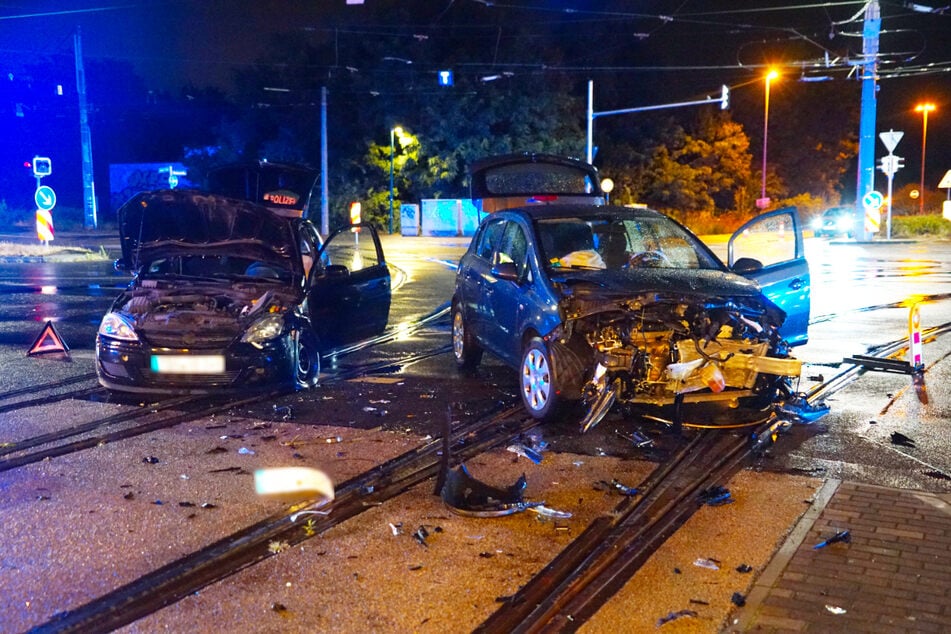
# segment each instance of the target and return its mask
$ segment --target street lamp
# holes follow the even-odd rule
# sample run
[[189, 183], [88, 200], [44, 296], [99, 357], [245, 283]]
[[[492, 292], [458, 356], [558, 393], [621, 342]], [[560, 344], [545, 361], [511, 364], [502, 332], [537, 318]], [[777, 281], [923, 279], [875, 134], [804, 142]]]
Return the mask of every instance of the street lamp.
[[778, 78], [779, 74], [775, 69], [770, 69], [765, 78], [764, 122], [762, 162], [762, 179], [761, 198], [757, 202], [757, 206], [764, 209], [768, 206], [769, 202], [766, 196], [766, 181], [768, 128], [770, 85], [772, 80]]
[[924, 185], [925, 173], [926, 139], [927, 131], [928, 113], [937, 109], [933, 103], [923, 103], [916, 106], [915, 111], [922, 113], [923, 117], [922, 149], [921, 152], [921, 169], [919, 195], [919, 215], [923, 215], [923, 211], [925, 195]]
[[390, 171], [389, 176], [390, 180], [389, 189], [389, 233], [393, 234], [394, 214], [394, 172], [395, 150], [395, 136], [398, 135], [402, 136], [404, 130], [399, 126], [390, 129]]

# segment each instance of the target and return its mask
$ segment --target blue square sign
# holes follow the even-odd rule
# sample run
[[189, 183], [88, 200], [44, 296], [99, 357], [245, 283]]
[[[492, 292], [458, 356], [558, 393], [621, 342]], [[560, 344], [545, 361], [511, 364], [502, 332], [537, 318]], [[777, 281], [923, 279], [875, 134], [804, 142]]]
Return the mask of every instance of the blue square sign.
[[450, 70], [442, 70], [438, 72], [438, 81], [440, 86], [453, 86], [453, 72]]

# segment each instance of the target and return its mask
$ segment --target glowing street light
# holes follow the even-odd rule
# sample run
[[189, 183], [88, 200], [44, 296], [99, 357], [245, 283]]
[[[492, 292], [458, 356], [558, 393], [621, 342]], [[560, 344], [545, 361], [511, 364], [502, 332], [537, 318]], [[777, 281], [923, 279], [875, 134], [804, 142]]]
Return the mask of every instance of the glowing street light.
[[926, 139], [927, 131], [928, 114], [936, 109], [934, 103], [923, 103], [916, 106], [915, 111], [922, 113], [923, 117], [922, 149], [921, 152], [921, 165], [919, 205], [919, 214], [923, 215], [923, 210], [925, 195], [924, 185], [925, 173]]
[[389, 187], [389, 233], [393, 234], [394, 214], [394, 172], [395, 150], [395, 135], [403, 136], [403, 129], [399, 126], [390, 129], [390, 169], [389, 178], [390, 182]]
[[769, 205], [769, 200], [766, 196], [767, 143], [768, 137], [769, 101], [771, 81], [779, 77], [778, 71], [771, 68], [765, 77], [764, 121], [763, 141], [762, 164], [762, 180], [761, 197], [757, 202], [757, 206], [764, 209]]

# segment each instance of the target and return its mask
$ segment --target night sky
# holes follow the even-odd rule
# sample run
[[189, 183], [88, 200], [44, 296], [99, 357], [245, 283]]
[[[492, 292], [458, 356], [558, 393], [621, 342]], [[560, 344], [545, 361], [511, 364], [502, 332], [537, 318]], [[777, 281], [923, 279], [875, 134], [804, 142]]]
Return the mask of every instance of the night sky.
[[[828, 53], [832, 68], [793, 68], [786, 75], [847, 81], [850, 66], [843, 59], [854, 59], [861, 50], [861, 22], [848, 22], [863, 10], [863, 2], [808, 2], [765, 0], [755, 3], [736, 0], [554, 0], [428, 0], [420, 2], [368, 0], [348, 7], [345, 0], [270, 1], [264, 0], [0, 0], [0, 69], [6, 77], [34, 57], [72, 54], [73, 33], [81, 26], [86, 59], [109, 58], [132, 64], [149, 90], [178, 94], [184, 86], [214, 86], [228, 92], [234, 70], [246, 67], [266, 53], [268, 38], [282, 32], [340, 41], [339, 67], [366, 68], [380, 61], [348, 58], [348, 40], [383, 33], [404, 35], [405, 45], [392, 56], [413, 61], [421, 37], [468, 37], [485, 39], [484, 67], [472, 66], [473, 73], [492, 68], [524, 73], [523, 61], [506, 56], [505, 38], [509, 24], [530, 24], [537, 38], [560, 38], [572, 46], [574, 56], [563, 63], [581, 75], [594, 76], [606, 72], [629, 74], [633, 83], [646, 76], [669, 81], [671, 99], [693, 98], [727, 83], [734, 87], [761, 83], [763, 65], [775, 60], [820, 62]], [[905, 136], [895, 153], [906, 156], [906, 170], [917, 172], [920, 166], [921, 116], [913, 112], [915, 104], [926, 99], [936, 104], [928, 123], [928, 179], [937, 179], [951, 167], [951, 19], [951, 10], [931, 14], [912, 10], [909, 3], [883, 1], [878, 130], [904, 130]], [[460, 60], [459, 73], [474, 60]], [[944, 4], [920, 0], [918, 7]], [[625, 103], [604, 107], [629, 107], [643, 104]], [[413, 66], [422, 73], [435, 70]], [[879, 143], [876, 157], [885, 152]]]

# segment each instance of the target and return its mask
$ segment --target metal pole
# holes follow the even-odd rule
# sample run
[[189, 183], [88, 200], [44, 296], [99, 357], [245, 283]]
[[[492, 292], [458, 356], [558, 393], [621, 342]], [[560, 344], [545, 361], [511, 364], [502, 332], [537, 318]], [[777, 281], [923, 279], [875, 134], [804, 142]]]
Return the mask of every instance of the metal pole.
[[394, 128], [390, 128], [390, 168], [389, 177], [390, 181], [389, 186], [389, 234], [393, 234], [394, 200], [394, 176], [395, 134]]
[[764, 209], [767, 205], [765, 201], [766, 197], [766, 185], [767, 153], [769, 103], [771, 77], [771, 73], [766, 76], [764, 108], [763, 156], [762, 157], [762, 177], [761, 198], [764, 202]]
[[326, 237], [329, 233], [329, 190], [328, 167], [327, 111], [327, 88], [322, 86], [321, 93], [321, 170], [320, 174], [321, 184], [321, 233]]
[[863, 26], [863, 48], [861, 77], [862, 85], [856, 197], [856, 208], [863, 223], [863, 240], [870, 240], [873, 234], [865, 229], [863, 197], [874, 189], [875, 169], [874, 149], [875, 143], [875, 132], [877, 109], [877, 64], [881, 26], [881, 14], [878, 0], [872, 0], [866, 5]]
[[592, 164], [593, 160], [593, 122], [594, 118], [593, 107], [593, 80], [589, 80], [588, 85], [587, 128], [586, 159], [589, 164]]
[[926, 142], [928, 115], [930, 109], [926, 106], [922, 108], [923, 118], [923, 133], [922, 140], [921, 163], [921, 169], [919, 193], [919, 215], [923, 215], [925, 192], [924, 188], [925, 172]]

